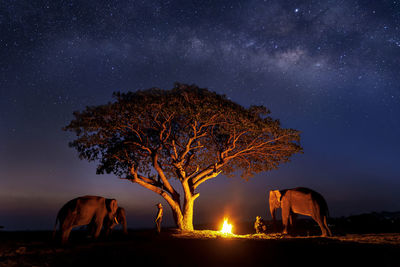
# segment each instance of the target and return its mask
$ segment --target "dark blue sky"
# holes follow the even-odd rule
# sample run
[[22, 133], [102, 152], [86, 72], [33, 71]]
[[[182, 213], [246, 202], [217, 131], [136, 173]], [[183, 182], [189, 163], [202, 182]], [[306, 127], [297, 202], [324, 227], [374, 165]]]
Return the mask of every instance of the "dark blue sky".
[[[237, 220], [252, 220], [258, 215], [267, 217], [267, 190], [303, 186], [312, 188], [324, 195], [334, 217], [373, 211], [400, 211], [400, 1], [281, 1], [118, 1], [20, 1], [2, 0], [0, 5], [0, 141], [0, 224], [9, 229], [47, 229], [52, 227], [57, 210], [68, 200], [80, 195], [91, 194], [114, 197], [128, 210], [128, 224], [133, 227], [150, 227], [156, 212], [155, 204], [161, 200], [157, 195], [136, 185], [109, 175], [95, 176], [95, 164], [78, 160], [77, 152], [67, 146], [74, 136], [61, 130], [72, 118], [72, 112], [90, 105], [102, 104], [112, 100], [112, 92], [133, 90], [155, 87], [170, 89], [176, 81], [197, 85], [226, 95], [241, 105], [263, 104], [272, 111], [271, 116], [280, 119], [283, 126], [301, 130], [304, 154], [295, 156], [291, 162], [272, 172], [260, 174], [247, 182], [237, 177], [228, 179], [222, 176], [199, 187], [200, 196], [195, 204], [195, 223], [220, 221], [225, 213]], [[168, 208], [167, 223], [173, 223]]]

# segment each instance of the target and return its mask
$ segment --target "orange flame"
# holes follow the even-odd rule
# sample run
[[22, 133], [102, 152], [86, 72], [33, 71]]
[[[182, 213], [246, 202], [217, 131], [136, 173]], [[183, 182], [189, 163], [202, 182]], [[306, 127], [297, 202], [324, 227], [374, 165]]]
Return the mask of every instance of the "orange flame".
[[232, 226], [233, 228], [232, 224], [230, 224], [228, 223], [228, 219], [226, 218], [224, 218], [224, 222], [221, 230], [220, 231], [221, 233], [226, 234], [232, 234]]

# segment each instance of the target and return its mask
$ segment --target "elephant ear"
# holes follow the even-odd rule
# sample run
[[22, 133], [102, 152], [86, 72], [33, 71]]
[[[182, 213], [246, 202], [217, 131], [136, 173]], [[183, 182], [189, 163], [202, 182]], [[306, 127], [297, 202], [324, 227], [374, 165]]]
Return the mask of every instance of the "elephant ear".
[[279, 190], [275, 190], [273, 191], [279, 203], [281, 202], [281, 199], [282, 195], [280, 191]]
[[106, 206], [107, 206], [107, 210], [113, 214], [115, 214], [118, 208], [117, 200], [115, 199], [108, 199], [108, 201], [106, 202], [108, 202]]

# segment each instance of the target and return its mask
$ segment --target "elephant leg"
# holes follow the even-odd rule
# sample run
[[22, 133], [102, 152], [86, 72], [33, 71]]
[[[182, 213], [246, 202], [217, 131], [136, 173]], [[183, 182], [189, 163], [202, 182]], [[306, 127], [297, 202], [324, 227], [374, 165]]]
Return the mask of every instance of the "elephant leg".
[[97, 226], [96, 229], [94, 236], [94, 237], [96, 240], [99, 236], [101, 231], [101, 226]]
[[322, 217], [319, 205], [314, 204], [312, 209], [312, 213], [311, 217], [316, 221], [320, 228], [322, 233], [322, 236], [327, 236], [327, 232], [324, 225], [323, 220], [323, 215]]
[[297, 216], [294, 212], [290, 210], [289, 217], [289, 219], [290, 227], [294, 227], [295, 225], [295, 223]]
[[92, 237], [94, 234], [96, 227], [95, 229], [95, 224], [96, 223], [92, 222], [87, 226], [87, 233], [88, 237]]
[[327, 232], [320, 216], [313, 216], [313, 219], [316, 221], [320, 228], [322, 233], [322, 236], [325, 236], [323, 237], [327, 236]]
[[99, 218], [100, 217], [96, 218], [95, 223], [95, 230], [94, 237], [96, 240], [99, 236], [103, 225], [103, 219], [99, 219]]
[[69, 236], [74, 224], [75, 214], [73, 213], [65, 217], [65, 218], [62, 222], [60, 221], [61, 239], [63, 244], [67, 243]]
[[68, 227], [67, 227], [63, 229], [62, 228], [61, 235], [61, 240], [62, 244], [66, 244], [68, 240], [70, 233], [72, 229], [72, 226]]
[[287, 206], [288, 207], [282, 206], [282, 223], [284, 228], [283, 230], [283, 234], [287, 234], [289, 218], [290, 216], [290, 208]]
[[104, 226], [106, 227], [105, 232], [105, 236], [108, 237], [111, 233], [114, 226], [108, 227]]
[[327, 216], [324, 216], [323, 220], [326, 231], [327, 229], [328, 235], [328, 236], [332, 236], [332, 234], [328, 226], [327, 221]]

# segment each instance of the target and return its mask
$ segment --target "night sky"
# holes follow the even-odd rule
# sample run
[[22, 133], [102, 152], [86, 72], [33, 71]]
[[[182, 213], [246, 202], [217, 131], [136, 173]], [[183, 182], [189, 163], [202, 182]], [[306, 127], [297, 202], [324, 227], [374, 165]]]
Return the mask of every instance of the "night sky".
[[[305, 186], [320, 192], [327, 199], [331, 216], [336, 217], [375, 211], [400, 211], [400, 1], [345, 0], [341, 1], [230, 1], [121, 1], [77, 0], [61, 1], [1, 0], [0, 8], [0, 224], [9, 230], [52, 229], [58, 209], [67, 201], [78, 196], [90, 194], [116, 198], [127, 211], [129, 227], [152, 227], [157, 202], [167, 203], [153, 192], [111, 175], [95, 175], [96, 164], [79, 160], [76, 151], [67, 145], [75, 136], [61, 129], [71, 120], [73, 111], [112, 101], [112, 92], [154, 88], [171, 89], [175, 81], [196, 85], [223, 94], [243, 106], [264, 105], [271, 110], [271, 117], [280, 119], [283, 126], [300, 130], [304, 151], [279, 169], [268, 173], [261, 173], [246, 182], [239, 177], [229, 178], [221, 176], [199, 187], [200, 196], [195, 203], [194, 224], [221, 221], [225, 214], [236, 221], [253, 221], [257, 214], [267, 219], [267, 194], [269, 190]], [[170, 210], [166, 208], [166, 225], [173, 225]]]

